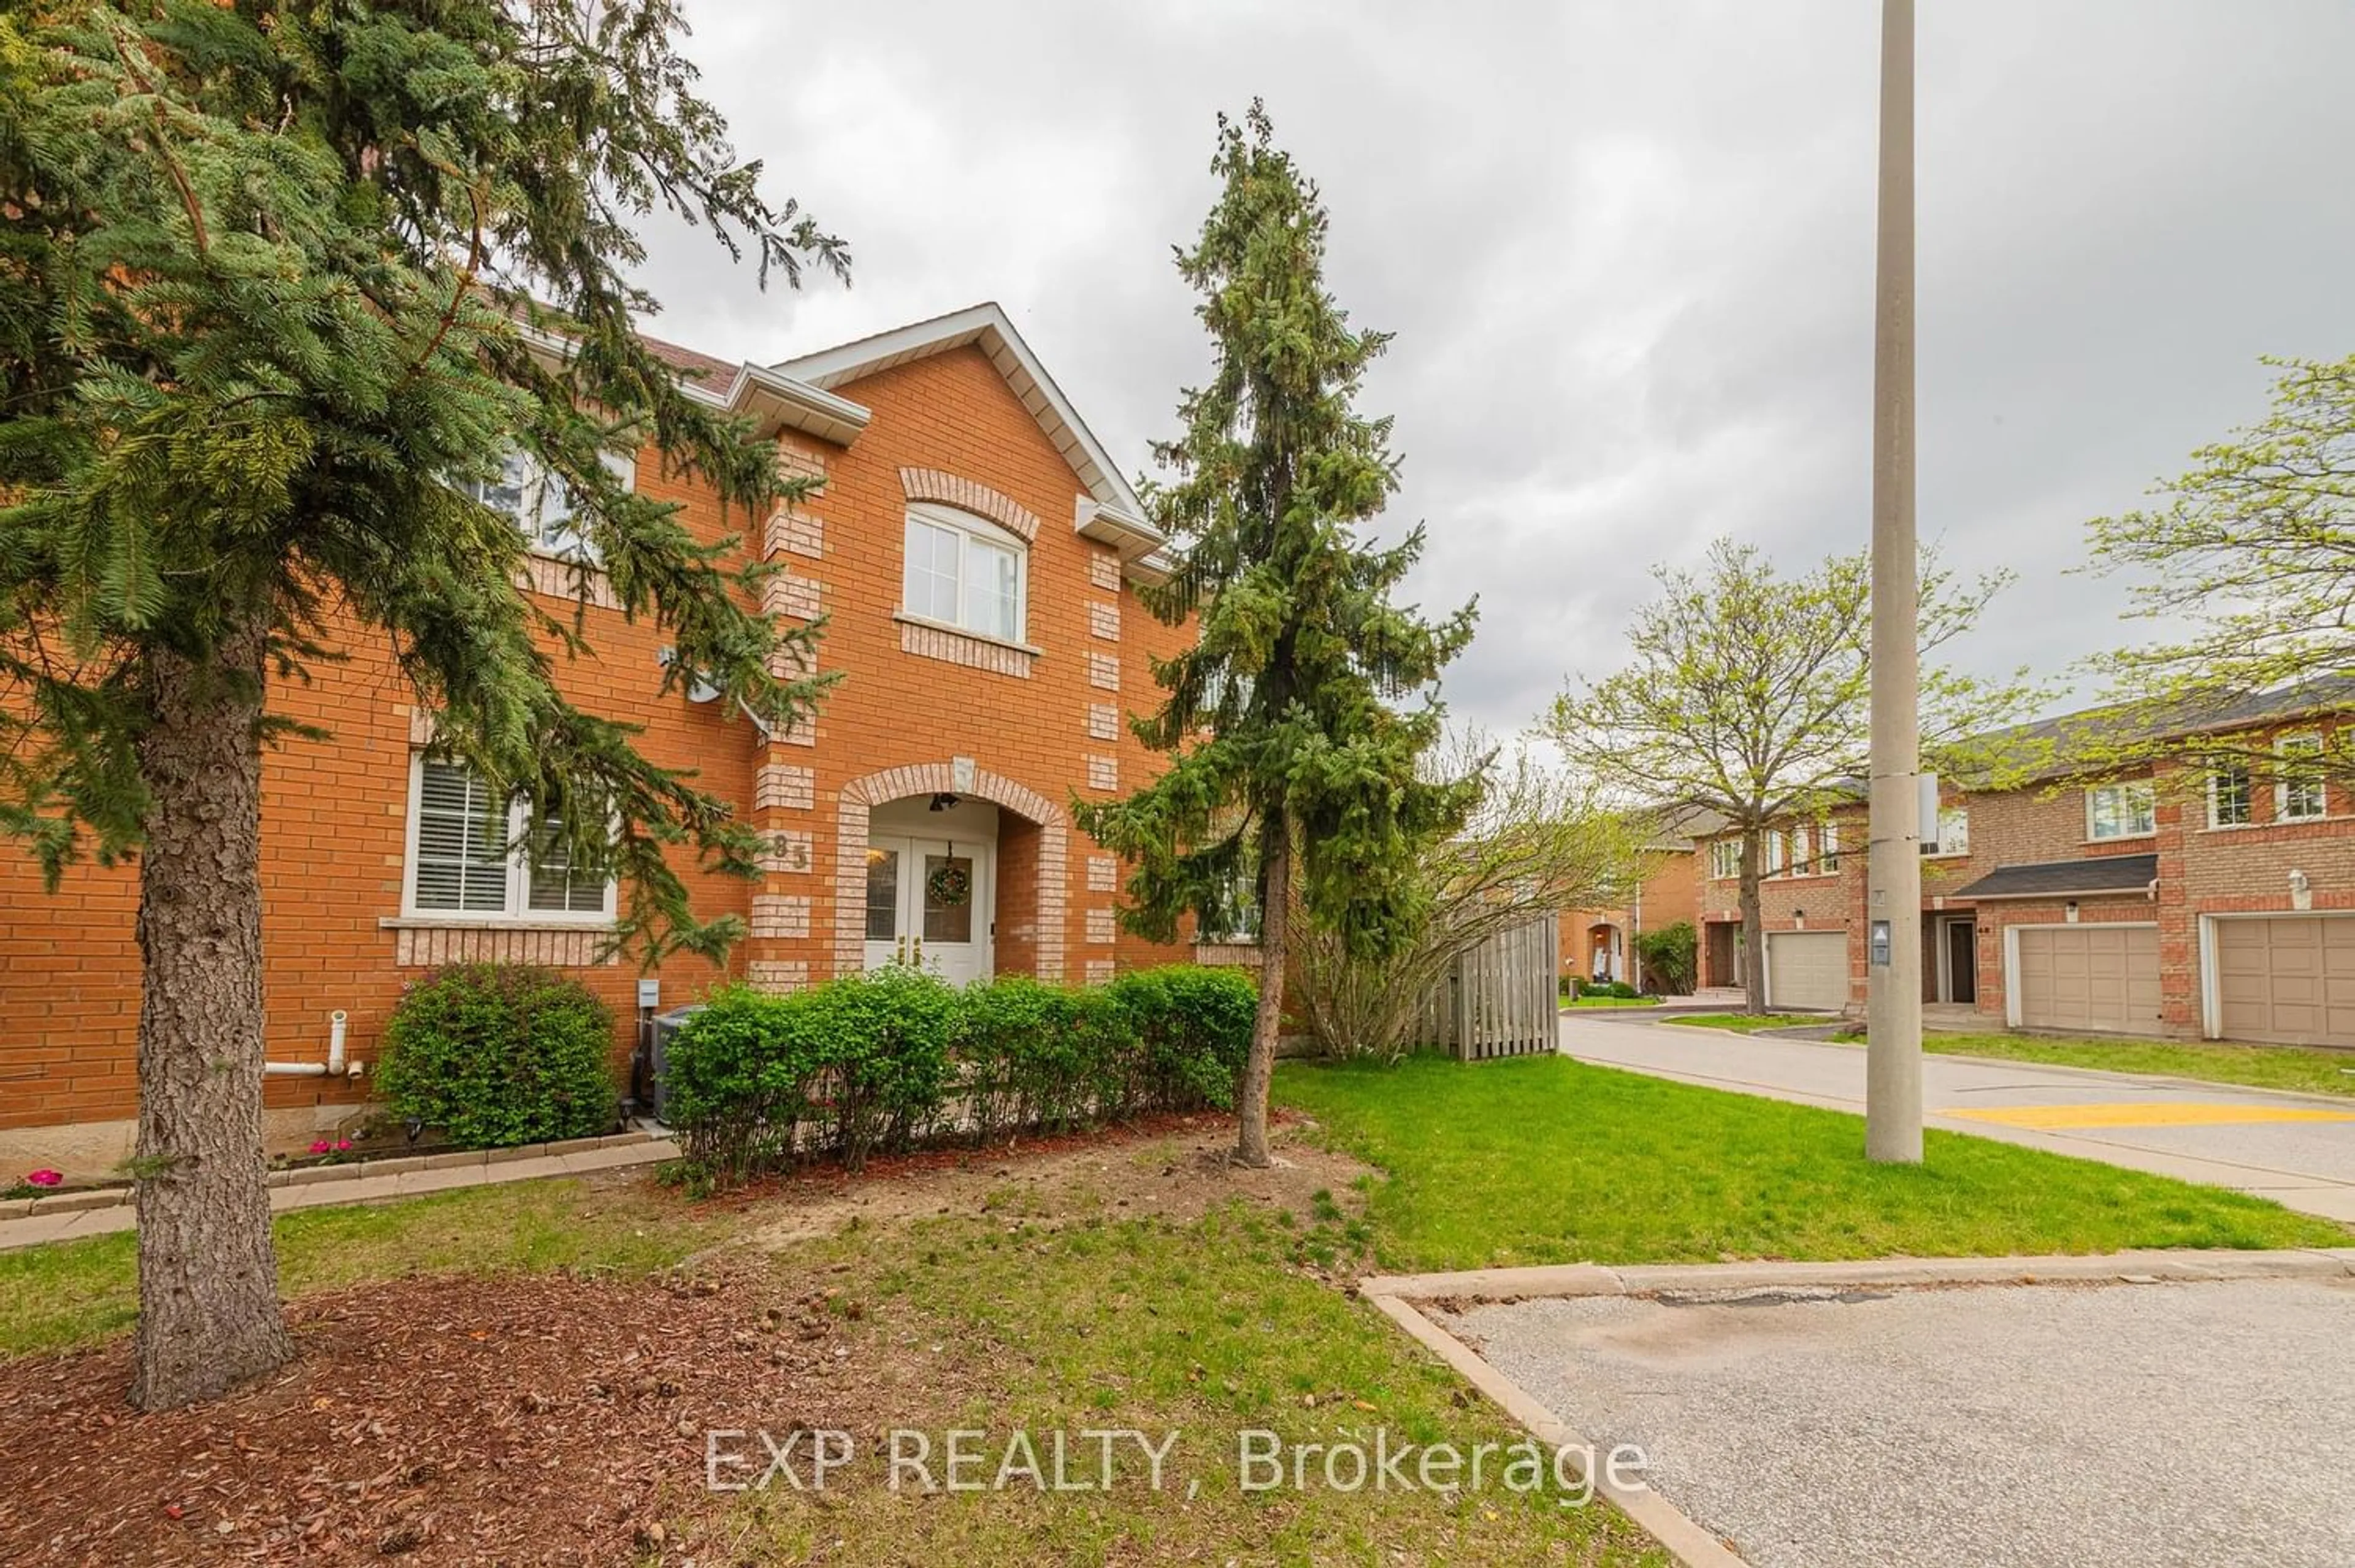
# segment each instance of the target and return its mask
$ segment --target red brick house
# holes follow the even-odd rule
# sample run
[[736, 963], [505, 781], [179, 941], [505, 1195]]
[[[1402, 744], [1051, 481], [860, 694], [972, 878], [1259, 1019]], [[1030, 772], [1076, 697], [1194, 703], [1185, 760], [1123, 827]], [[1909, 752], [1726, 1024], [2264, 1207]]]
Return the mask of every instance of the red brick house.
[[[1111, 798], [1156, 765], [1124, 723], [1155, 697], [1146, 662], [1183, 636], [1142, 611], [1133, 589], [1158, 571], [1160, 540], [1120, 472], [997, 306], [986, 304], [769, 367], [657, 346], [701, 396], [756, 421], [787, 465], [824, 480], [815, 498], [766, 518], [722, 517], [714, 497], [666, 478], [653, 453], [640, 453], [632, 483], [679, 503], [686, 524], [708, 539], [733, 534], [783, 570], [765, 585], [771, 608], [790, 618], [828, 617], [820, 663], [846, 673], [810, 726], [772, 736], [719, 703], [656, 695], [666, 649], [660, 631], [594, 603], [586, 613], [594, 657], [566, 667], [577, 700], [643, 725], [647, 753], [731, 799], [771, 845], [758, 881], [708, 876], [691, 881], [700, 911], [740, 912], [751, 933], [730, 961], [733, 977], [781, 989], [907, 957], [956, 979], [1009, 972], [1074, 983], [1106, 980], [1117, 965], [1183, 955], [1146, 946], [1115, 928], [1117, 866], [1071, 823], [1072, 797]], [[469, 959], [528, 960], [578, 974], [616, 1009], [618, 1055], [635, 1035], [640, 973], [597, 955], [614, 910], [611, 885], [544, 867], [533, 873], [485, 840], [480, 783], [430, 754], [432, 728], [376, 641], [357, 634], [309, 685], [278, 688], [279, 710], [335, 731], [328, 742], [293, 741], [266, 759], [262, 828], [268, 1056], [292, 1064], [324, 1061], [331, 1010], [349, 1013], [348, 1056], [365, 1065], [401, 988], [432, 965]], [[0, 1163], [111, 1166], [132, 1143], [138, 982], [133, 875], [83, 866], [52, 897], [24, 854], [0, 854], [0, 1005], [12, 1029], [0, 1058]], [[269, 1133], [282, 1145], [350, 1117], [368, 1083], [282, 1075], [266, 1089]], [[485, 498], [538, 518], [536, 591], [570, 596], [571, 540], [525, 505], [537, 482], [520, 463]], [[727, 975], [685, 957], [655, 974], [663, 1008], [692, 1000]]]
[[1693, 838], [1668, 835], [1647, 848], [1646, 874], [1624, 901], [1606, 907], [1562, 911], [1559, 923], [1559, 973], [1591, 980], [1615, 980], [1637, 985], [1644, 980], [1632, 946], [1635, 937], [1682, 922], [1698, 925], [1699, 858]]
[[[2179, 760], [2111, 778], [2062, 777], [2002, 792], [1945, 792], [1934, 842], [1925, 842], [1920, 923], [1924, 1002], [1976, 1010], [1992, 1026], [2084, 1032], [2355, 1046], [2355, 805], [2343, 761], [2355, 739], [2355, 692], [2250, 700], [2184, 736]], [[1771, 1006], [1860, 1009], [1866, 990], [1864, 812], [1853, 805], [1769, 835], [1763, 847], [1765, 979]], [[1703, 846], [1703, 982], [1736, 985], [1749, 958], [1740, 946], [1736, 839], [1719, 837]], [[2064, 737], [2082, 714], [2038, 725], [2025, 734]]]

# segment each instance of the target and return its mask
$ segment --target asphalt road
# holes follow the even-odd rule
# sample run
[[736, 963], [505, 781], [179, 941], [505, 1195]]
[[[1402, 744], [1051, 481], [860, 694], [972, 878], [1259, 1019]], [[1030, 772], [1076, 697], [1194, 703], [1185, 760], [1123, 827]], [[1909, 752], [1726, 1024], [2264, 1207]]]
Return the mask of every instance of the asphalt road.
[[2279, 1280], [2185, 1285], [2020, 1285], [1856, 1293], [1864, 1298], [1676, 1304], [1637, 1297], [1529, 1300], [1439, 1317], [1493, 1364], [1598, 1445], [1635, 1443], [1649, 1458], [1648, 1484], [1760, 1568], [2097, 1568], [2115, 1563], [2339, 1568], [2355, 1562], [2355, 1284]]
[[[2355, 1224], [2355, 1099], [2343, 1102], [2134, 1075], [1929, 1055], [1923, 1059], [1925, 1125], [2255, 1193], [2307, 1212]], [[1561, 1019], [1561, 1050], [1579, 1060], [1714, 1087], [1859, 1113], [1865, 1108], [1865, 1051], [1856, 1046], [1757, 1036], [1572, 1012]]]

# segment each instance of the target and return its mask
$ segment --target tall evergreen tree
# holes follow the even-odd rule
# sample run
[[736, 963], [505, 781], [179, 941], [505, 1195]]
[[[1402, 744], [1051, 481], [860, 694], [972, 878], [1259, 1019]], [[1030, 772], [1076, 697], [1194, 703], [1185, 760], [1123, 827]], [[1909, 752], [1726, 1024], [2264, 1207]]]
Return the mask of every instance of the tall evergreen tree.
[[386, 645], [438, 725], [436, 744], [564, 829], [564, 851], [622, 880], [624, 938], [648, 951], [724, 949], [741, 923], [695, 918], [677, 863], [751, 870], [751, 837], [722, 802], [638, 754], [630, 727], [579, 709], [559, 688], [563, 663], [588, 651], [583, 616], [549, 612], [517, 587], [527, 548], [513, 521], [461, 493], [517, 448], [570, 490], [573, 517], [624, 613], [661, 623], [680, 654], [666, 682], [700, 675], [773, 724], [805, 716], [819, 688], [771, 676], [773, 650], [809, 651], [810, 633], [773, 626], [730, 545], [698, 542], [670, 506], [628, 488], [600, 458], [651, 441], [670, 470], [707, 482], [739, 517], [763, 517], [780, 488], [773, 450], [685, 389], [633, 331], [656, 303], [629, 283], [635, 219], [666, 208], [793, 282], [805, 262], [842, 271], [846, 253], [793, 207], [765, 199], [678, 49], [685, 27], [670, 0], [127, 1], [0, 0], [0, 826], [27, 837], [52, 881], [77, 858], [137, 861], [142, 977], [136, 1176], [140, 1305], [133, 1397], [152, 1409], [212, 1395], [287, 1360], [264, 1182], [258, 810], [263, 751], [286, 731], [269, 694], [358, 636]]
[[1471, 606], [1433, 624], [1390, 596], [1422, 551], [1422, 528], [1390, 549], [1371, 547], [1361, 533], [1397, 487], [1388, 419], [1359, 415], [1353, 400], [1388, 335], [1353, 330], [1322, 279], [1328, 219], [1316, 188], [1273, 144], [1270, 118], [1255, 101], [1240, 126], [1221, 116], [1214, 169], [1225, 187], [1178, 270], [1202, 296], [1197, 312], [1214, 343], [1211, 379], [1180, 398], [1181, 436], [1154, 448], [1169, 481], [1148, 491], [1156, 518], [1182, 552], [1169, 581], [1144, 596], [1150, 611], [1171, 624], [1199, 617], [1195, 645], [1153, 669], [1165, 696], [1158, 712], [1132, 720], [1136, 734], [1171, 760], [1161, 777], [1122, 802], [1081, 806], [1080, 821], [1096, 839], [1135, 860], [1124, 918], [1135, 931], [1167, 941], [1189, 910], [1213, 927], [1233, 927], [1244, 891], [1262, 912], [1260, 1001], [1241, 1101], [1240, 1164], [1267, 1165], [1266, 1110], [1286, 966], [1287, 907], [1341, 936], [1352, 953], [1375, 957], [1411, 937], [1424, 913], [1416, 850], [1461, 824], [1477, 798], [1473, 781], [1431, 781], [1419, 765], [1440, 732], [1440, 711], [1428, 688], [1472, 635]]

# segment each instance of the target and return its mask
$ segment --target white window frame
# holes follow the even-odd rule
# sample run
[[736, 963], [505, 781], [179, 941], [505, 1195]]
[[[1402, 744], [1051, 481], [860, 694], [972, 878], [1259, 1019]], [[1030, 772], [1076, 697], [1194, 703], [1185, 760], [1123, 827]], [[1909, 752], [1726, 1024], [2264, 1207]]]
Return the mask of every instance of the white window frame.
[[1785, 833], [1781, 829], [1770, 829], [1762, 834], [1762, 878], [1783, 876], [1789, 868], [1787, 853], [1788, 845]]
[[1817, 852], [1816, 869], [1819, 875], [1838, 876], [1840, 867], [1840, 846], [1838, 823], [1828, 817], [1818, 825], [1817, 835]]
[[[1019, 535], [975, 514], [929, 503], [911, 503], [906, 509], [902, 540], [902, 582], [900, 613], [905, 618], [996, 643], [1028, 649], [1028, 629], [1029, 546]], [[1014, 628], [1010, 636], [1000, 629], [968, 623], [968, 550], [976, 545], [1010, 553], [1015, 562]], [[919, 527], [941, 529], [957, 538], [958, 545], [954, 582], [956, 591], [954, 613], [945, 618], [910, 602], [913, 560], [911, 549]]]
[[[2324, 738], [2318, 733], [2310, 731], [2280, 736], [2275, 743], [2275, 817], [2280, 823], [2300, 823], [2322, 820], [2328, 816], [2329, 803], [2326, 774]], [[2290, 768], [2299, 765], [2288, 762], [2294, 750], [2301, 756], [2311, 756], [2310, 782], [2315, 809], [2293, 814], [2289, 809], [2294, 781], [2288, 776]]]
[[[492, 502], [482, 495], [479, 481], [459, 485], [460, 492], [506, 517], [523, 535], [529, 553], [553, 560], [602, 564], [602, 553], [591, 538], [569, 526], [574, 514], [569, 486], [541, 465], [530, 453], [517, 447], [506, 453], [501, 462], [518, 493], [517, 507], [511, 510]], [[627, 490], [634, 491], [636, 472], [634, 455], [610, 451], [600, 453], [602, 462]], [[559, 509], [550, 511], [550, 496], [558, 497]]]
[[[2211, 760], [2206, 770], [2205, 784], [2208, 827], [2212, 829], [2224, 829], [2250, 826], [2254, 823], [2255, 787], [2254, 770], [2245, 759], [2225, 759]], [[2242, 814], [2235, 821], [2222, 820], [2220, 810], [2219, 773], [2227, 768], [2237, 770], [2239, 775]]]
[[1934, 827], [1935, 848], [1926, 853], [1929, 859], [1961, 859], [1969, 856], [1969, 826], [1967, 806], [1963, 805], [1941, 805]]
[[[2089, 786], [2084, 795], [2086, 840], [2090, 842], [2110, 842], [2153, 837], [2156, 832], [2154, 784], [2148, 780], [2126, 780]], [[2096, 802], [2105, 793], [2115, 795], [2121, 826], [2118, 831], [2107, 833], [2101, 832]], [[2137, 815], [2150, 820], [2150, 827], [2137, 828], [2130, 825]], [[2138, 799], [2139, 813], [2130, 813], [2126, 808]]]
[[1715, 880], [1738, 880], [1740, 875], [1741, 840], [1737, 838], [1716, 838], [1710, 842], [1710, 878]]
[[419, 907], [416, 896], [424, 767], [430, 759], [423, 750], [411, 752], [407, 813], [401, 906], [403, 919], [439, 924], [610, 926], [616, 920], [618, 883], [614, 878], [606, 879], [601, 908], [595, 911], [540, 910], [529, 906], [530, 877], [526, 834], [529, 825], [529, 803], [519, 796], [508, 805], [506, 827], [508, 847], [505, 904], [499, 912]]

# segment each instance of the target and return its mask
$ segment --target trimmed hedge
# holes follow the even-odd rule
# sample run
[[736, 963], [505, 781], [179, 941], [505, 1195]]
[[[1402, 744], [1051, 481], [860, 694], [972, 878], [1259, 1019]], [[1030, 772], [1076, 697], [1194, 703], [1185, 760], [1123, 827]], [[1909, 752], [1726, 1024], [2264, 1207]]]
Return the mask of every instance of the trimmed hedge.
[[1098, 989], [1070, 989], [1011, 976], [960, 989], [903, 966], [840, 978], [806, 992], [774, 997], [735, 986], [716, 992], [671, 1042], [666, 1057], [667, 1117], [679, 1133], [691, 1172], [703, 1182], [733, 1183], [812, 1157], [837, 1157], [855, 1170], [871, 1155], [957, 1136], [985, 1144], [1024, 1131], [1054, 1132], [1156, 1112], [1231, 1107], [1248, 1049], [1256, 1000], [1252, 980], [1238, 971], [1178, 966], [1128, 974]]
[[437, 1129], [455, 1143], [469, 1147], [499, 1147], [609, 1134], [616, 1124], [618, 1092], [613, 1070], [614, 1028], [612, 1011], [584, 986], [548, 969], [520, 965], [475, 964], [438, 970], [405, 992], [388, 1022], [376, 1071], [376, 1085], [396, 1115]]

